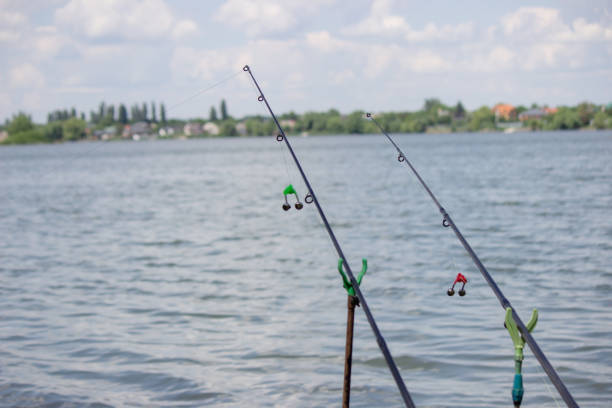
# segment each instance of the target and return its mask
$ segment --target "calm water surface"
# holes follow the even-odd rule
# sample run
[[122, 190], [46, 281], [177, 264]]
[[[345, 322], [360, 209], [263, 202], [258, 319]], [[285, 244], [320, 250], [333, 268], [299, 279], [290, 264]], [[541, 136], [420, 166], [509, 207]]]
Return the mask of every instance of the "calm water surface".
[[[303, 198], [306, 191], [285, 149], [272, 138], [124, 143], [92, 143], [0, 148], [0, 407], [198, 407], [202, 406], [307, 407], [340, 406], [346, 311], [346, 296], [336, 269], [337, 257], [312, 205], [301, 211], [282, 212], [282, 189], [292, 182]], [[541, 312], [534, 336], [582, 407], [610, 407], [612, 396], [612, 133], [571, 132], [504, 135], [496, 134], [398, 136], [398, 141], [466, 236], [508, 298], [526, 321], [533, 307]], [[365, 256], [371, 266], [361, 286], [418, 407], [509, 407], [514, 370], [512, 341], [503, 326], [504, 311], [449, 229], [443, 228], [436, 208], [381, 136], [294, 138], [294, 145], [354, 270]], [[358, 308], [354, 352], [352, 402], [355, 407], [402, 406], [401, 400], [362, 311]], [[528, 350], [524, 362], [525, 389], [524, 407], [556, 407], [564, 404]], [[445, 291], [459, 271], [469, 278], [466, 297], [448, 297]]]

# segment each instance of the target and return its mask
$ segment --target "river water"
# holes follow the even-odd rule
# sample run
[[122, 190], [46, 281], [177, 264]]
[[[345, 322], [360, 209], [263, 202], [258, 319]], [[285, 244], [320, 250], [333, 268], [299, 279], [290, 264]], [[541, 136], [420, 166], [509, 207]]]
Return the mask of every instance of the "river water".
[[[283, 212], [282, 189], [292, 182], [302, 199], [306, 190], [285, 148], [273, 138], [91, 143], [0, 147], [0, 406], [5, 407], [290, 407], [338, 407], [341, 401], [346, 315], [346, 295], [336, 268], [338, 258], [313, 206]], [[396, 138], [525, 321], [534, 307], [541, 315], [534, 336], [581, 407], [610, 407], [612, 396], [612, 132], [589, 132], [498, 134], [400, 135]], [[370, 268], [361, 286], [417, 407], [508, 407], [514, 372], [512, 341], [503, 326], [504, 311], [450, 230], [442, 227], [436, 207], [382, 136], [293, 137], [294, 146], [354, 271], [366, 257]], [[354, 407], [402, 407], [401, 399], [361, 308], [357, 309], [351, 401]], [[525, 407], [565, 406], [528, 349], [524, 361]], [[459, 271], [468, 278], [466, 297], [448, 297], [445, 292]]]

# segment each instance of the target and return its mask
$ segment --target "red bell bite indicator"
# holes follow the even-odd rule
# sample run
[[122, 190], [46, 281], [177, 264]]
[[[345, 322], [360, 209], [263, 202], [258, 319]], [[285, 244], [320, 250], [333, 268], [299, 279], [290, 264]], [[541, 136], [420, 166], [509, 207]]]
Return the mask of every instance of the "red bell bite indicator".
[[466, 292], [464, 289], [467, 282], [466, 278], [463, 274], [459, 273], [458, 273], [456, 278], [452, 285], [448, 290], [447, 292], [448, 296], [453, 296], [455, 292], [454, 289], [455, 285], [460, 282], [462, 283], [462, 286], [458, 293], [460, 297], [461, 296], [465, 296]]

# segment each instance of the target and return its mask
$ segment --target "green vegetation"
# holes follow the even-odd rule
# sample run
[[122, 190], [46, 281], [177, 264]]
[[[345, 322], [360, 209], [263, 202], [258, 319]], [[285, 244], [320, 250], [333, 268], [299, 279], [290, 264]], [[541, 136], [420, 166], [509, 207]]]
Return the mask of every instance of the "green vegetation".
[[[48, 143], [86, 139], [97, 139], [167, 137], [256, 136], [265, 136], [277, 134], [276, 126], [270, 117], [258, 115], [235, 119], [228, 112], [226, 101], [222, 100], [218, 107], [212, 106], [207, 115], [207, 119], [197, 118], [190, 120], [167, 119], [164, 103], [134, 104], [129, 109], [122, 103], [117, 107], [101, 102], [98, 109], [90, 112], [88, 122], [84, 113], [78, 113], [75, 108], [58, 110], [49, 113], [46, 125], [33, 124], [30, 116], [21, 112], [15, 115], [0, 128], [0, 144]], [[583, 102], [573, 107], [563, 106], [556, 109], [541, 108], [536, 104], [515, 107], [512, 118], [497, 117], [491, 108], [483, 106], [471, 112], [467, 111], [460, 101], [453, 105], [446, 105], [436, 98], [425, 99], [422, 109], [416, 111], [377, 113], [377, 117], [391, 133], [433, 133], [497, 131], [509, 128], [534, 130], [597, 129], [612, 129], [612, 104], [600, 106], [587, 102]], [[278, 116], [281, 125], [288, 134], [362, 134], [377, 133], [377, 129], [371, 121], [365, 120], [363, 110], [342, 114], [337, 110], [331, 109], [325, 112], [287, 113]]]
[[56, 121], [40, 126], [33, 123], [30, 116], [24, 113], [19, 113], [12, 118], [7, 124], [5, 129], [8, 134], [8, 138], [1, 143], [6, 144], [48, 143], [64, 140], [78, 140], [85, 136], [86, 123], [84, 120], [74, 117], [65, 120], [60, 122]]

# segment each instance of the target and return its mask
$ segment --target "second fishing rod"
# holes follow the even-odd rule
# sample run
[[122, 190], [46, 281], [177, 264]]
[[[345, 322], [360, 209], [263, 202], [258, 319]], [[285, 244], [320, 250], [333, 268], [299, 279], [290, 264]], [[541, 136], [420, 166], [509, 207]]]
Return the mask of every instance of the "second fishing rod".
[[366, 113], [366, 117], [372, 121], [394, 147], [398, 154], [397, 160], [402, 163], [405, 162], [406, 164], [417, 178], [437, 207], [442, 216], [442, 226], [451, 228], [470, 257], [498, 299], [502, 307], [506, 310], [510, 310], [517, 327], [525, 341], [530, 347], [533, 353], [568, 407], [573, 408], [577, 408], [578, 405], [561, 379], [531, 334], [529, 329], [522, 321], [509, 301], [504, 295], [488, 271], [465, 238], [453, 220], [404, 153], [393, 139], [384, 129], [380, 123], [375, 119], [371, 113]]

